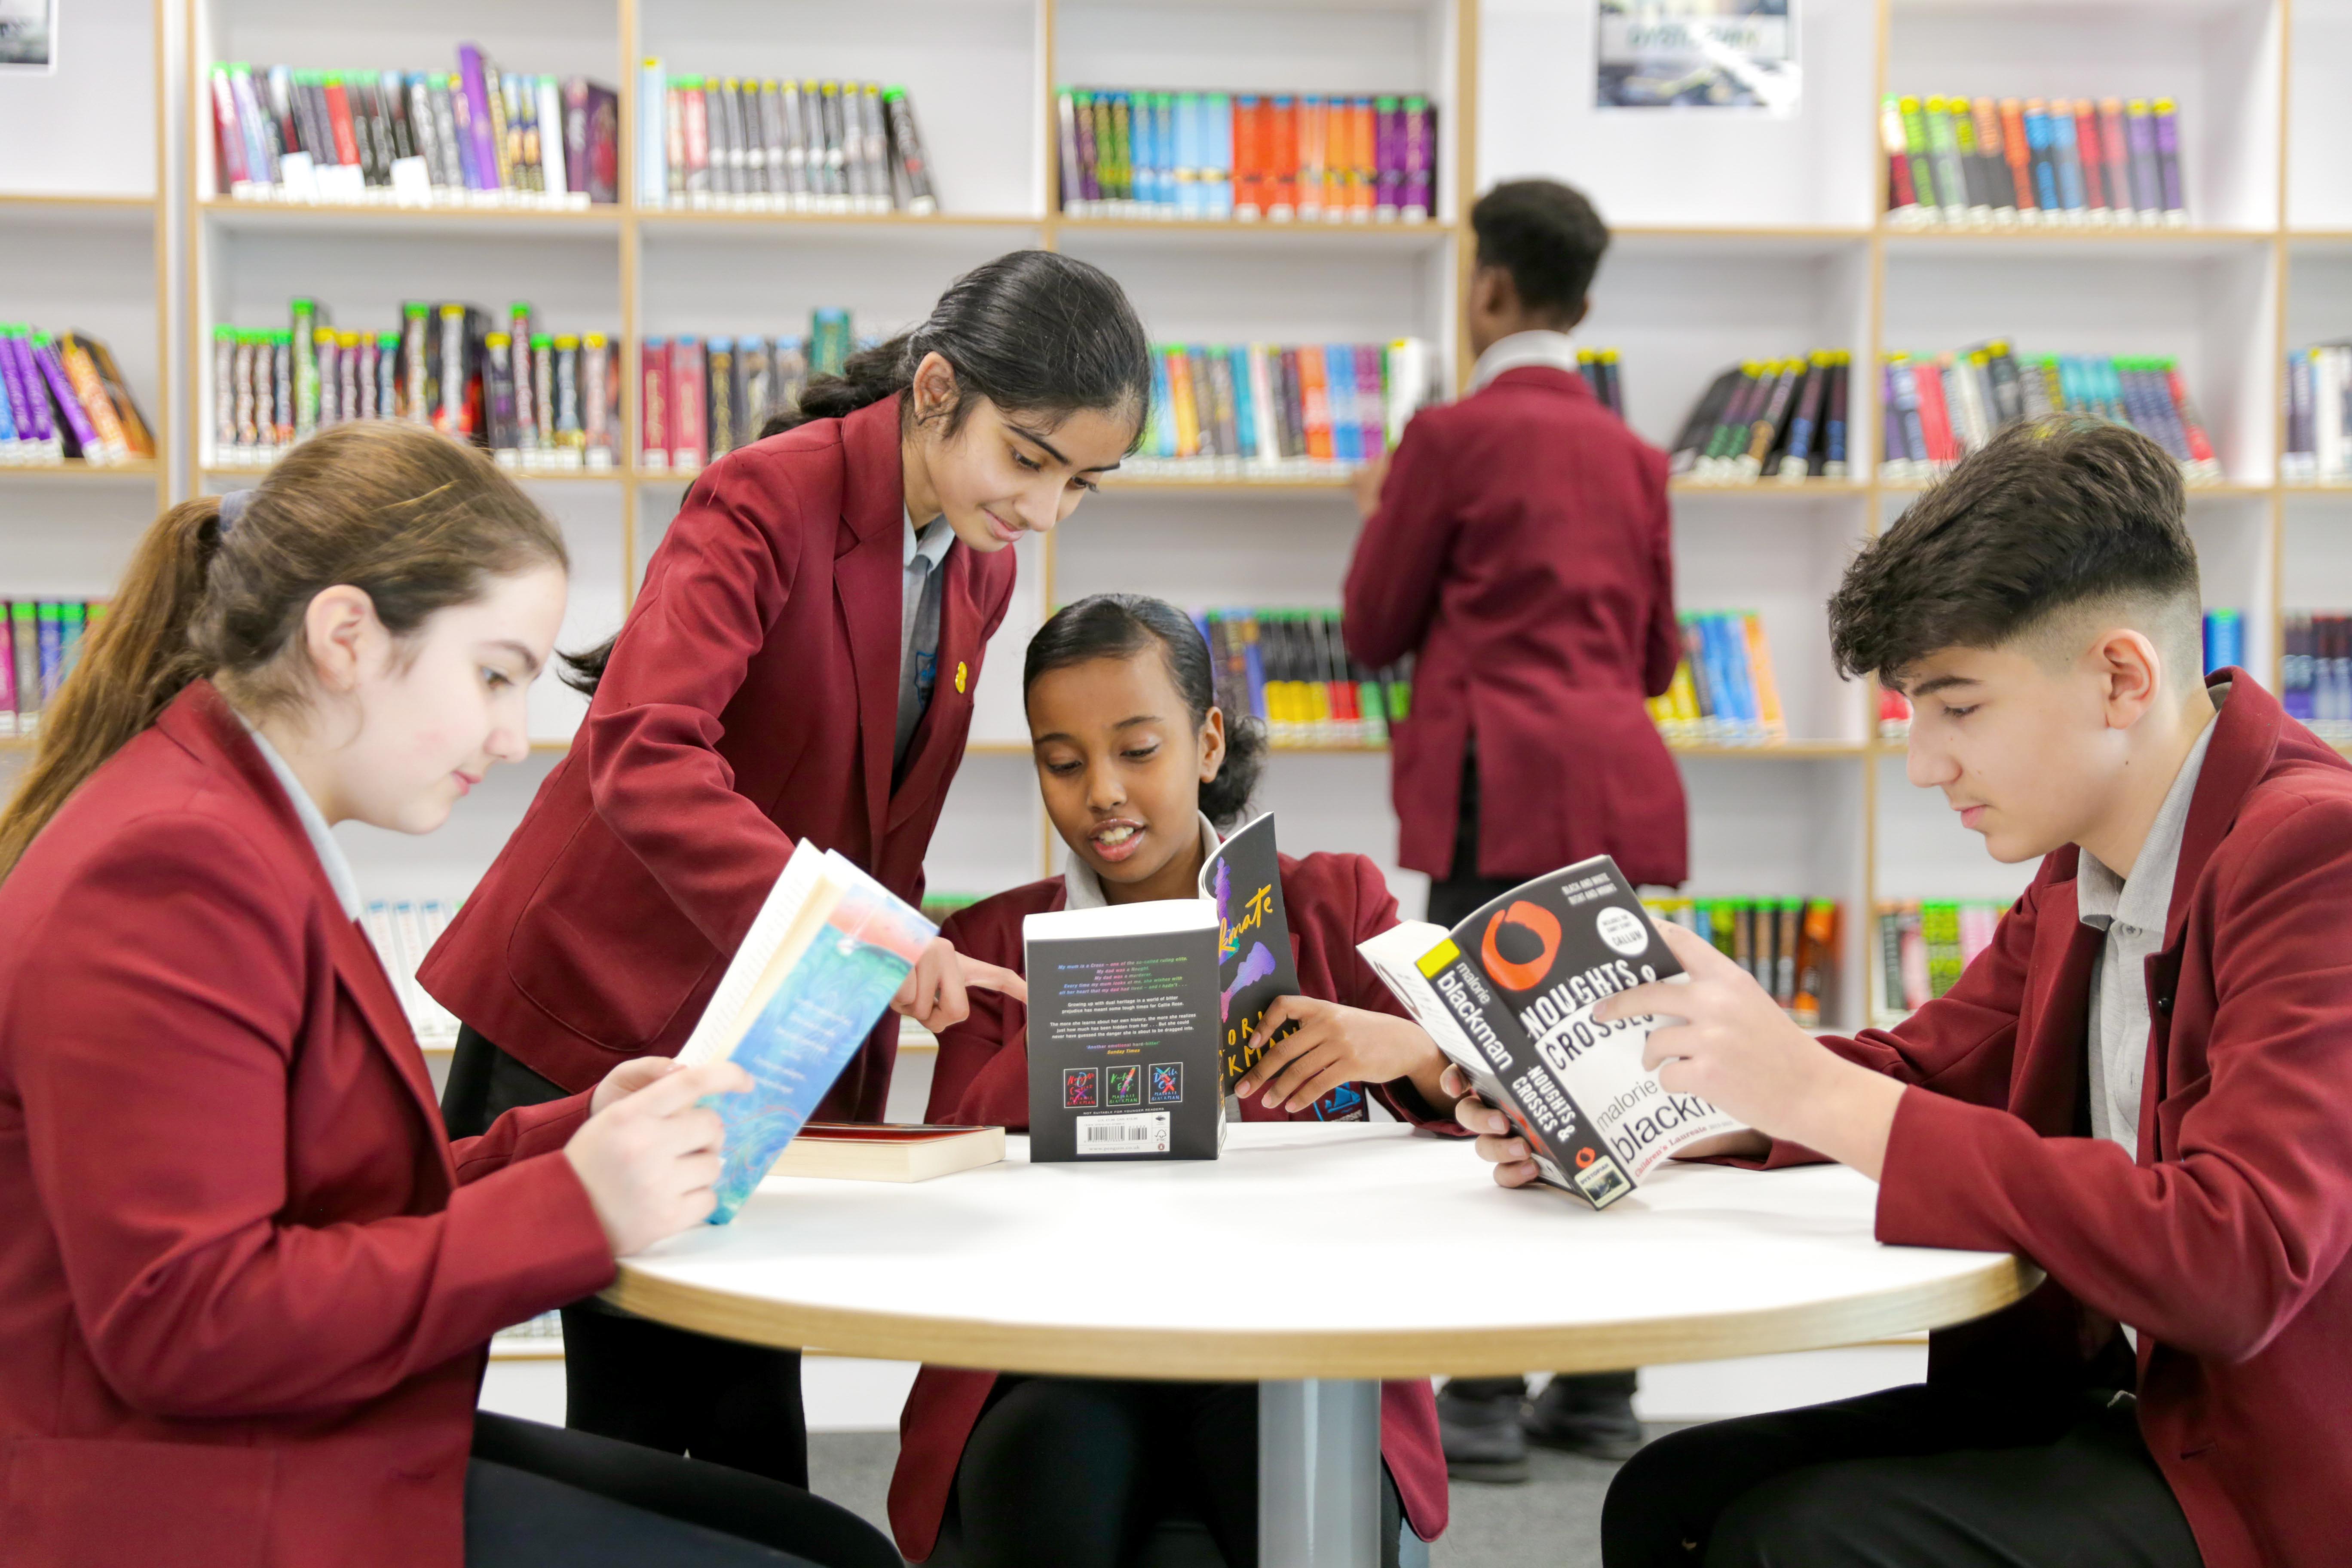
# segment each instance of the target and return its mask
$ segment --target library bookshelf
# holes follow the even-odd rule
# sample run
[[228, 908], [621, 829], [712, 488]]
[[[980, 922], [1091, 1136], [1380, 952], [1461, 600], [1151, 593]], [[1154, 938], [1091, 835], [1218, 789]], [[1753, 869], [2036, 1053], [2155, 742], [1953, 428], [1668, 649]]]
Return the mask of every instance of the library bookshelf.
[[[2027, 352], [2173, 353], [2202, 407], [2227, 475], [2189, 501], [2211, 602], [2246, 612], [2250, 665], [2275, 680], [2283, 615], [2352, 605], [2352, 488], [2279, 485], [2283, 354], [2352, 324], [2352, 168], [2327, 154], [2352, 132], [2352, 0], [1811, 0], [1798, 24], [1806, 89], [1790, 116], [1592, 109], [1593, 0], [885, 0], [852, 8], [807, 0], [432, 0], [362, 13], [284, 0], [159, 0], [151, 140], [50, 192], [0, 195], [0, 226], [65, 220], [128, 246], [151, 224], [136, 328], [156, 345], [139, 388], [171, 437], [171, 460], [148, 474], [0, 476], [37, 570], [0, 584], [9, 593], [103, 593], [154, 500], [252, 481], [211, 459], [207, 351], [214, 325], [280, 325], [290, 297], [327, 300], [340, 322], [392, 324], [403, 299], [530, 300], [553, 331], [604, 331], [623, 345], [625, 451], [636, 451], [635, 347], [644, 337], [794, 330], [816, 305], [851, 308], [863, 333], [915, 321], [954, 273], [1010, 247], [1038, 245], [1085, 257], [1122, 279], [1156, 338], [1199, 342], [1431, 340], [1450, 385], [1468, 374], [1456, 303], [1471, 247], [1463, 196], [1503, 177], [1552, 174], [1589, 190], [1616, 233], [1579, 339], [1621, 351], [1630, 423], [1663, 445], [1713, 374], [1739, 359], [1842, 347], [1854, 358], [1851, 478], [1791, 486], [1675, 485], [1678, 595], [1685, 608], [1756, 608], [1768, 627], [1792, 740], [1779, 747], [1693, 746], [1680, 752], [1692, 808], [1693, 893], [1834, 896], [1847, 912], [1832, 1025], [1857, 1026], [1872, 1013], [1867, 913], [1881, 898], [2013, 896], [2029, 869], [1993, 865], [1874, 731], [1874, 693], [1832, 673], [1821, 609], [1845, 562], [1917, 491], [1878, 479], [1874, 368], [1884, 352], [1936, 353], [2003, 334]], [[254, 204], [215, 196], [205, 73], [215, 60], [446, 70], [465, 38], [514, 68], [590, 75], [621, 95], [621, 203], [580, 212]], [[983, 671], [971, 752], [932, 847], [931, 887], [982, 894], [1034, 876], [1055, 858], [1036, 803], [1017, 692], [1020, 647], [1052, 606], [1099, 590], [1150, 591], [1184, 605], [1334, 605], [1359, 521], [1343, 482], [1141, 477], [1114, 479], [1053, 535], [1024, 544], [1019, 596]], [[1439, 110], [1438, 208], [1429, 224], [1348, 226], [1069, 218], [1059, 212], [1051, 94], [1058, 85], [1426, 93]], [[2189, 225], [2173, 229], [1979, 230], [1896, 227], [1882, 219], [1877, 102], [1884, 92], [2174, 96], [2180, 103]], [[917, 102], [945, 212], [929, 217], [679, 211], [639, 205], [633, 163], [639, 61], [656, 55], [671, 69], [903, 81]], [[593, 644], [617, 626], [690, 476], [614, 469], [524, 478], [571, 540], [576, 573], [563, 646]], [[519, 818], [583, 710], [572, 694], [546, 681], [533, 698], [534, 760], [496, 773], [447, 829], [421, 844], [345, 828], [372, 897], [448, 896], [469, 888]], [[1279, 751], [1262, 795], [1292, 849], [1361, 849], [1391, 869], [1409, 913], [1422, 883], [1396, 870], [1383, 752], [1326, 748]], [[35, 143], [0, 101], [0, 147]], [[11, 316], [55, 314], [37, 283]]]

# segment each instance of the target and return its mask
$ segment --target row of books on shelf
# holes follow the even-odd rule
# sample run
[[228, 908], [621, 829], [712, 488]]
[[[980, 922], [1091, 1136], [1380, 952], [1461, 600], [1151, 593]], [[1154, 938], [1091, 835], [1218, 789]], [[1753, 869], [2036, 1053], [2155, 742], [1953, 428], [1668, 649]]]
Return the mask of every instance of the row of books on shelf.
[[911, 100], [904, 88], [873, 82], [667, 75], [659, 58], [643, 61], [638, 110], [638, 201], [653, 208], [848, 214], [931, 214], [939, 209]]
[[1154, 389], [1151, 424], [1121, 473], [1149, 477], [1302, 476], [1341, 471], [1377, 458], [1401, 437], [1405, 423], [1433, 395], [1434, 360], [1427, 342], [1402, 338], [1385, 344], [1159, 344], [1153, 348]]
[[1882, 1015], [1908, 1012], [1947, 994], [1975, 957], [1990, 945], [2009, 900], [1976, 900], [1880, 901], [1875, 907], [1874, 937], [1879, 994], [1875, 1011]]
[[310, 70], [228, 63], [213, 65], [209, 78], [216, 160], [216, 195], [240, 200], [575, 208], [617, 201], [619, 103], [616, 92], [586, 78], [504, 72], [471, 43], [459, 45], [456, 72]]
[[1390, 725], [1410, 716], [1412, 696], [1411, 663], [1372, 672], [1348, 656], [1339, 611], [1331, 610], [1245, 608], [1194, 611], [1194, 619], [1211, 650], [1215, 696], [1221, 709], [1234, 718], [1254, 717], [1264, 724], [1273, 746], [1384, 748], [1388, 743]]
[[2352, 342], [2319, 343], [2287, 355], [2285, 395], [2286, 448], [2281, 462], [2281, 480], [2290, 484], [2352, 482]]
[[529, 303], [514, 303], [503, 318], [467, 303], [408, 302], [394, 331], [338, 330], [319, 300], [291, 300], [286, 328], [215, 328], [212, 369], [212, 467], [264, 467], [314, 432], [356, 418], [407, 420], [487, 447], [502, 466], [527, 471], [614, 468], [618, 447], [620, 369], [616, 345], [603, 333], [551, 333], [541, 329]]
[[1654, 895], [1642, 900], [1654, 918], [1682, 925], [1708, 941], [1747, 972], [1800, 1024], [1812, 1027], [1822, 1023], [1825, 999], [1833, 992], [1840, 908], [1834, 900], [1817, 898], [1704, 898]]
[[2287, 713], [2305, 723], [2323, 738], [2336, 742], [2352, 742], [2352, 611], [2341, 612], [2301, 612], [2284, 616], [2280, 699]]
[[807, 334], [649, 338], [639, 345], [641, 469], [689, 473], [754, 439], [770, 416], [794, 407], [811, 374], [838, 374], [849, 354], [877, 341], [853, 333], [851, 314], [844, 309], [821, 308], [813, 312]]
[[86, 332], [68, 331], [52, 335], [23, 324], [0, 324], [0, 465], [56, 466], [73, 460], [103, 467], [154, 458], [152, 437], [106, 343]]
[[1906, 95], [1884, 99], [1880, 123], [1888, 175], [1887, 209], [1897, 225], [2186, 225], [2176, 107], [2171, 99], [2004, 99]]
[[1435, 110], [1426, 98], [1415, 94], [1301, 95], [1063, 88], [1056, 95], [1061, 210], [1074, 216], [1213, 219], [1277, 222], [1426, 222], [1433, 211], [1437, 157]]
[[1753, 611], [1688, 612], [1679, 616], [1685, 653], [1665, 695], [1647, 700], [1651, 716], [1670, 744], [1774, 744], [1788, 739], [1762, 616]]
[[1766, 478], [1790, 484], [1811, 479], [1843, 479], [1848, 474], [1850, 352], [1822, 349], [1786, 359], [1748, 360], [1721, 373], [1696, 403], [1670, 453], [1670, 474], [1689, 482], [1714, 484], [1755, 483]]
[[1939, 475], [2005, 425], [2053, 413], [2084, 414], [2126, 425], [2151, 437], [2179, 462], [2190, 484], [2218, 484], [2225, 477], [2177, 360], [2168, 356], [2019, 355], [2006, 340], [1997, 340], [1940, 355], [1887, 354], [1882, 369], [1882, 477], [1891, 482], [1919, 482]]
[[425, 957], [455, 916], [460, 900], [429, 899], [418, 900], [370, 900], [365, 907], [362, 921], [400, 998], [420, 1046], [440, 1048], [455, 1047], [460, 1022], [417, 982], [416, 973]]
[[8, 634], [5, 652], [0, 652], [0, 733], [26, 739], [37, 734], [40, 711], [75, 665], [84, 638], [106, 613], [104, 601], [14, 600], [4, 606]]

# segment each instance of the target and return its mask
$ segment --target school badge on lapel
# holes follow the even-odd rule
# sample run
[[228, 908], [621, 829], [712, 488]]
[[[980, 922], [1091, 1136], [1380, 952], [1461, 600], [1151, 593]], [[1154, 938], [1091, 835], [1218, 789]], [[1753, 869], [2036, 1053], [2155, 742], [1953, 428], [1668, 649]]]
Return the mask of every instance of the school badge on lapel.
[[968, 665], [960, 660], [955, 675], [954, 683], [956, 691], [961, 695], [966, 691], [968, 680]]

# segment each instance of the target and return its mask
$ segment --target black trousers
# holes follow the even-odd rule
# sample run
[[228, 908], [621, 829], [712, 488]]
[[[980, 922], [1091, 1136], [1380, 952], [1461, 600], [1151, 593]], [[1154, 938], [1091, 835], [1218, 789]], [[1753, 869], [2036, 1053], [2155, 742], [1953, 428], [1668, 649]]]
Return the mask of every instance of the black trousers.
[[[1486, 877], [1477, 874], [1481, 794], [1475, 745], [1465, 758], [1452, 875], [1431, 882], [1426, 919], [1451, 929], [1484, 905], [1553, 868], [1534, 868], [1518, 876]], [[1637, 1373], [1630, 1371], [1569, 1375], [1569, 1379], [1586, 1401], [1633, 1397]], [[1526, 1393], [1524, 1378], [1452, 1378], [1446, 1387], [1463, 1398], [1489, 1398]]]
[[[716, 1339], [636, 1318], [589, 1299], [563, 1308], [568, 1427], [734, 1468], [800, 1488], [807, 1486], [807, 1442], [797, 1352]], [[461, 1029], [444, 1096], [444, 1118], [452, 1137], [478, 1136], [507, 1110], [565, 1097], [568, 1093], [467, 1026]]]
[[[967, 1441], [952, 1496], [968, 1568], [1120, 1568], [1156, 1524], [1177, 1513], [1191, 1513], [1203, 1521], [1228, 1568], [1257, 1568], [1257, 1386], [1254, 1384], [1197, 1384], [1002, 1376]], [[1402, 1501], [1383, 1465], [1382, 1565], [1397, 1568]]]
[[850, 1512], [801, 1489], [738, 1471], [504, 1415], [478, 1414], [466, 1491], [466, 1562], [468, 1568], [900, 1568], [901, 1561], [886, 1538]]
[[2202, 1559], [2182, 1512], [2140, 1436], [2130, 1395], [2090, 1394], [2034, 1407], [1918, 1384], [1797, 1410], [1717, 1422], [1672, 1434], [1650, 1445], [1620, 1469], [1604, 1503], [1601, 1545], [1607, 1568], [2198, 1568]]

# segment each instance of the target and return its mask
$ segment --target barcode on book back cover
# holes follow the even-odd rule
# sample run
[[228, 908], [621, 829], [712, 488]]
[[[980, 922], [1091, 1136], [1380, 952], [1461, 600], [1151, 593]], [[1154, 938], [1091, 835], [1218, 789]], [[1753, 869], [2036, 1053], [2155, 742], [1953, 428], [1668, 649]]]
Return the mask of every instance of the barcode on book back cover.
[[1165, 1111], [1120, 1115], [1085, 1116], [1076, 1119], [1076, 1152], [1080, 1155], [1118, 1153], [1163, 1153], [1169, 1151], [1171, 1115]]

